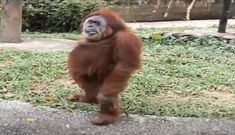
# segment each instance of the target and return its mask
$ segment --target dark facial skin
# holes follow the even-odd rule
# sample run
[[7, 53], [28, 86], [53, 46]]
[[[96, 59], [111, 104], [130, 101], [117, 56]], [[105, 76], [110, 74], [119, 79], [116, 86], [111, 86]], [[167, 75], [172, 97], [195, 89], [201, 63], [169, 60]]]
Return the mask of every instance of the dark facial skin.
[[96, 15], [98, 16], [93, 16], [85, 20], [84, 24], [83, 25], [83, 35], [86, 39], [91, 40], [98, 40], [102, 37], [102, 33], [106, 30], [107, 24], [106, 20], [102, 16]]

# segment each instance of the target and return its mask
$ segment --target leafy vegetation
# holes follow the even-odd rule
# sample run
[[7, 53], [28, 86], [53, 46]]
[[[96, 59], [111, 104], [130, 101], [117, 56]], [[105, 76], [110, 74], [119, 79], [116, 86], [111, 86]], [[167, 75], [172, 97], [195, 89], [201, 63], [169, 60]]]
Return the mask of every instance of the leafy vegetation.
[[[223, 40], [207, 37], [191, 39], [185, 37], [175, 38], [170, 36], [163, 38], [157, 35], [157, 38], [149, 39], [144, 39], [145, 45], [143, 57], [143, 69], [133, 76], [127, 89], [121, 97], [123, 109], [126, 113], [143, 114], [165, 116], [200, 117], [219, 118], [226, 118], [235, 119], [235, 45], [223, 42]], [[9, 100], [16, 99], [32, 103], [37, 105], [41, 105], [59, 108], [72, 109], [93, 110], [97, 108], [88, 104], [78, 103], [69, 103], [66, 98], [79, 88], [73, 83], [68, 76], [66, 63], [68, 52], [61, 52], [41, 53], [18, 51], [7, 51], [1, 50], [0, 55], [0, 98]]]
[[105, 1], [99, 0], [49, 0], [51, 1], [45, 0], [26, 0], [24, 1], [23, 12], [23, 30], [33, 32], [31, 31], [50, 32], [69, 32], [78, 31], [80, 27], [80, 23], [84, 17], [86, 15], [90, 12], [91, 12], [101, 7], [103, 7], [107, 6]]

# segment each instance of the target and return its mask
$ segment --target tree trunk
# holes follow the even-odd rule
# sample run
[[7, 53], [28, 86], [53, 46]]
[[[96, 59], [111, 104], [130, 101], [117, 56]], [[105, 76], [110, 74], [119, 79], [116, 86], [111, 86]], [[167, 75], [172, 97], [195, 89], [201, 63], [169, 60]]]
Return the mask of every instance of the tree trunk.
[[220, 33], [225, 33], [226, 31], [227, 22], [228, 18], [230, 12], [231, 0], [223, 0], [223, 9], [221, 14], [219, 26], [218, 31]]
[[1, 15], [0, 32], [0, 42], [17, 43], [22, 42], [21, 37], [22, 19], [22, 0], [1, 0], [2, 7], [1, 10]]

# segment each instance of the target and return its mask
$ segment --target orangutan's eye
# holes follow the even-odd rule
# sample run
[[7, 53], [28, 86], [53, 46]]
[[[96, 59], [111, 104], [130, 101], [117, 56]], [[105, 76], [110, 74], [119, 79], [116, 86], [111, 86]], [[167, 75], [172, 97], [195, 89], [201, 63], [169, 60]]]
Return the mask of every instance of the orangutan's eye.
[[100, 26], [102, 24], [98, 21], [94, 21], [94, 23], [98, 26]]

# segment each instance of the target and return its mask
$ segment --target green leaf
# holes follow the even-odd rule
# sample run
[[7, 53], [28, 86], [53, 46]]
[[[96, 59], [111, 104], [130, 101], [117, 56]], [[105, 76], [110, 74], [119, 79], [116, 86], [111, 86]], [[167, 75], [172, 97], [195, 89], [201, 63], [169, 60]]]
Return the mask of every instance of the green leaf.
[[162, 38], [163, 37], [159, 34], [153, 34], [152, 33], [151, 38], [156, 41], [160, 41]]

